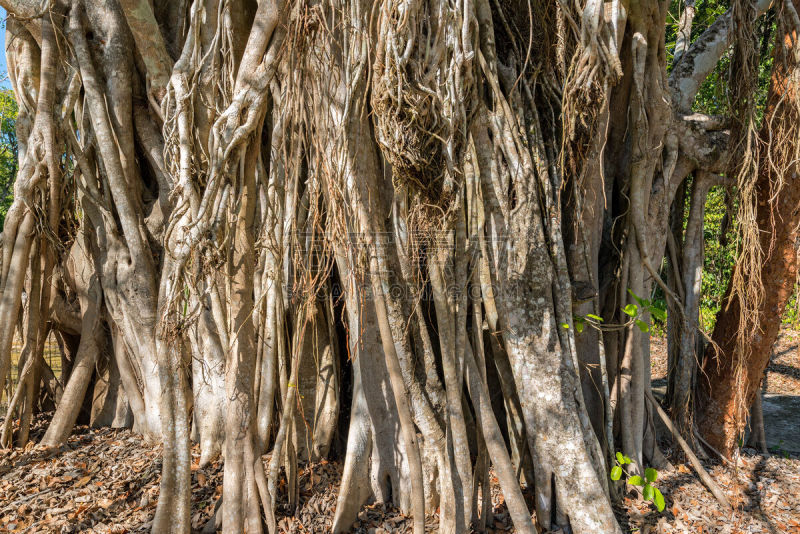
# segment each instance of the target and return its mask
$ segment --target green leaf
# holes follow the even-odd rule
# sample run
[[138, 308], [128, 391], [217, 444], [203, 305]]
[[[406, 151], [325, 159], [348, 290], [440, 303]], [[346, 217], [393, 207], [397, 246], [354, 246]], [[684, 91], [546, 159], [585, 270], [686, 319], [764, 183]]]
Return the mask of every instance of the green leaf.
[[631, 289], [628, 289], [628, 293], [634, 298], [641, 307], [645, 308], [649, 305], [649, 301], [640, 297], [634, 293]]
[[644, 485], [644, 481], [641, 476], [635, 475], [633, 476], [632, 476], [628, 479], [628, 483], [632, 485], [640, 486]]
[[631, 317], [636, 317], [638, 314], [638, 307], [636, 304], [628, 303], [623, 309], [622, 307], [622, 311], [626, 314]]
[[663, 495], [658, 488], [654, 488], [654, 495], [653, 502], [659, 512], [663, 511], [665, 507], [665, 501]]
[[626, 464], [630, 464], [631, 462], [631, 458], [625, 455], [623, 457], [625, 461], [622, 463]]
[[643, 321], [638, 319], [635, 322], [636, 326], [644, 333], [647, 333], [649, 330], [649, 325]]
[[666, 310], [660, 307], [655, 306], [651, 306], [650, 311], [651, 315], [660, 321], [665, 321], [667, 317]]
[[652, 500], [654, 496], [654, 487], [649, 484], [645, 484], [644, 488], [643, 489], [643, 498], [646, 500]]
[[581, 333], [584, 329], [584, 321], [580, 319], [579, 319], [575, 321], [575, 328], [577, 332], [577, 333]]
[[627, 304], [623, 310], [623, 312], [624, 312], [631, 317], [635, 318], [639, 316], [640, 311], [639, 310], [639, 306], [635, 304]]
[[619, 480], [621, 478], [622, 472], [622, 468], [619, 466], [614, 466], [611, 470], [610, 474], [610, 478], [615, 481]]
[[651, 468], [647, 468], [645, 471], [645, 477], [648, 482], [655, 482], [657, 479], [658, 473], [656, 469]]
[[565, 322], [563, 324], [562, 322], [560, 326], [566, 330], [567, 329], [569, 329], [569, 324]]
[[616, 452], [616, 458], [620, 465], [621, 464], [625, 464], [624, 457], [621, 452]]
[[597, 315], [593, 314], [587, 314], [586, 317], [590, 319], [592, 319], [598, 322], [602, 322], [604, 321], [603, 318]]

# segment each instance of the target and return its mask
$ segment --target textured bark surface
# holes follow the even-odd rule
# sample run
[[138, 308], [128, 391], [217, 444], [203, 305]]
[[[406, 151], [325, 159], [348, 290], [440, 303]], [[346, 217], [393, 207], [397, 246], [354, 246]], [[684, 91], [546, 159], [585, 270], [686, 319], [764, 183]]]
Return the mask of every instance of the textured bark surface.
[[[709, 344], [704, 357], [697, 385], [698, 412], [696, 418], [698, 428], [709, 443], [727, 457], [733, 454], [747, 421], [747, 414], [756, 394], [780, 328], [782, 315], [793, 291], [797, 272], [796, 238], [800, 215], [800, 177], [797, 164], [797, 125], [800, 118], [796, 105], [798, 101], [798, 65], [791, 33], [783, 39], [784, 47], [776, 46], [776, 53], [762, 136], [765, 142], [770, 136], [784, 141], [772, 147], [768, 160], [766, 153], [759, 163], [759, 173], [756, 185], [757, 219], [763, 262], [761, 273], [763, 297], [759, 304], [754, 331], [741, 332], [741, 307], [738, 294], [730, 295], [730, 289], [718, 316], [712, 339], [719, 349]], [[747, 339], [747, 354], [741, 354], [738, 341], [742, 335]], [[790, 162], [785, 168], [776, 167], [772, 161]]]
[[[42, 443], [55, 446], [65, 442], [88, 396], [94, 424], [127, 425], [163, 446], [161, 488], [153, 533], [190, 531], [191, 440], [200, 443], [200, 465], [224, 456], [223, 496], [217, 514], [223, 532], [276, 532], [275, 507], [283, 490], [291, 512], [301, 497], [298, 476], [303, 463], [339, 454], [345, 467], [332, 530], [349, 531], [365, 502], [391, 502], [413, 517], [415, 534], [423, 534], [427, 514], [437, 512], [441, 532], [465, 532], [491, 522], [487, 485], [493, 465], [518, 532], [563, 528], [578, 534], [620, 532], [611, 508], [608, 468], [617, 449], [634, 459], [633, 471], [660, 464], [649, 394], [649, 336], [620, 310], [663, 284], [656, 271], [666, 246], [669, 209], [679, 185], [692, 172], [724, 169], [727, 151], [725, 123], [688, 113], [698, 87], [727, 48], [729, 14], [690, 45], [691, 11], [683, 19], [679, 61], [668, 79], [664, 25], [670, 2], [452, 2], [445, 0], [291, 0], [112, 0], [0, 0], [9, 11], [7, 59], [19, 105], [20, 173], [2, 236], [0, 316], [13, 319], [0, 324], [0, 390], [11, 366], [10, 346], [17, 323], [25, 332], [24, 380], [6, 426], [18, 415], [23, 442], [43, 367], [40, 350], [51, 325], [63, 349], [64, 391], [52, 391], [57, 411]], [[605, 319], [581, 334], [575, 327], [591, 315]], [[522, 481], [536, 493], [531, 510], [521, 494]], [[687, 355], [694, 335], [691, 320], [682, 341]], [[680, 291], [696, 296], [696, 275]], [[686, 271], [699, 263], [697, 255], [687, 258]]]
[[[674, 277], [671, 287], [675, 288], [682, 300], [682, 308], [673, 310], [671, 337], [669, 351], [669, 386], [667, 394], [667, 403], [670, 407], [671, 414], [683, 438], [694, 443], [694, 392], [697, 376], [698, 360], [696, 356], [704, 345], [700, 330], [699, 319], [704, 253], [704, 216], [707, 194], [714, 182], [713, 178], [705, 172], [698, 172], [694, 177], [691, 189], [691, 203], [685, 229], [680, 228], [677, 232], [670, 230], [673, 241], [682, 240], [678, 243], [673, 243], [670, 255], [675, 261], [672, 271]], [[676, 224], [683, 225], [683, 216], [676, 213]], [[679, 209], [683, 209], [683, 203], [679, 203]]]

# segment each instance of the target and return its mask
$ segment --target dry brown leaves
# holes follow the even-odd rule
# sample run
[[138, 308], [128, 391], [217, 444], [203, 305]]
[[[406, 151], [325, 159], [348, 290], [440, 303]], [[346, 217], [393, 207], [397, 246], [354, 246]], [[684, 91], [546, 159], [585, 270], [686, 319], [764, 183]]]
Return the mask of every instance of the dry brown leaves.
[[800, 333], [789, 330], [783, 330], [774, 348], [767, 374], [766, 392], [784, 395], [800, 395]]
[[[156, 507], [160, 478], [160, 447], [147, 445], [141, 437], [129, 430], [95, 429], [79, 426], [66, 445], [58, 449], [46, 449], [31, 445], [24, 450], [7, 451], [0, 456], [0, 532], [41, 533], [148, 533]], [[341, 464], [324, 461], [302, 467], [298, 477], [300, 505], [292, 514], [287, 505], [285, 479], [280, 480], [277, 511], [279, 533], [321, 533], [330, 531], [335, 510], [341, 475]], [[222, 488], [222, 465], [218, 462], [201, 469], [192, 465], [192, 531], [199, 532], [210, 520]], [[385, 504], [374, 504], [363, 507], [352, 531], [361, 534], [411, 533], [411, 520], [397, 509]], [[514, 532], [497, 481], [493, 479], [492, 498], [494, 511], [489, 532]], [[48, 415], [38, 417], [33, 428], [33, 439], [39, 440], [49, 420]], [[438, 514], [431, 514], [426, 521], [426, 532], [437, 532]], [[200, 453], [195, 446], [192, 457], [197, 461]]]
[[[44, 449], [30, 445], [25, 449], [0, 453], [0, 532], [117, 533], [148, 533], [157, 502], [160, 465], [160, 447], [145, 444], [140, 436], [128, 430], [92, 429], [78, 426], [67, 444], [59, 449]], [[681, 464], [659, 475], [658, 485], [666, 499], [667, 507], [661, 514], [631, 491], [615, 509], [625, 531], [641, 533], [800, 534], [800, 460], [754, 455], [741, 457], [738, 471], [718, 465], [707, 468], [735, 504], [735, 513], [722, 509], [689, 468]], [[329, 533], [335, 511], [342, 466], [336, 462], [321, 462], [301, 467], [299, 479], [300, 506], [292, 513], [286, 503], [285, 480], [280, 481], [277, 512], [279, 533]], [[800, 395], [800, 373], [796, 335], [782, 333], [768, 375], [769, 392]], [[199, 532], [210, 519], [221, 491], [222, 469], [220, 461], [201, 469], [192, 465], [193, 530]], [[359, 534], [411, 533], [411, 520], [392, 506], [380, 503], [364, 506], [352, 530]], [[488, 523], [488, 532], [514, 532], [497, 479], [492, 478], [492, 515]], [[654, 379], [666, 374], [666, 352], [656, 339], [652, 350]], [[34, 442], [41, 438], [50, 414], [38, 416], [32, 431]], [[439, 514], [433, 513], [426, 520], [426, 532], [437, 532]], [[195, 449], [192, 453], [196, 463], [200, 453]], [[532, 496], [526, 493], [532, 509]]]
[[[785, 395], [800, 395], [800, 332], [784, 328], [781, 332], [773, 349], [773, 353], [767, 371], [766, 387], [762, 392]], [[656, 385], [664, 385], [667, 374], [667, 362], [668, 358], [666, 338], [653, 336], [651, 340], [651, 376]]]
[[[128, 430], [92, 429], [78, 426], [67, 444], [58, 449], [48, 449], [31, 445], [24, 450], [6, 451], [0, 458], [0, 532], [116, 533], [147, 532], [156, 506], [160, 476], [160, 447], [145, 445], [141, 437]], [[201, 470], [193, 465], [193, 526], [201, 529], [212, 513], [221, 481], [221, 467], [218, 463]], [[34, 439], [38, 440], [47, 424], [47, 417], [39, 416], [34, 427]]]
[[707, 468], [714, 479], [725, 491], [735, 508], [733, 512], [722, 508], [687, 465], [680, 464], [674, 469], [660, 473], [657, 484], [665, 496], [666, 508], [661, 514], [649, 503], [642, 500], [632, 492], [626, 496], [621, 506], [617, 508], [618, 516], [629, 531], [636, 531], [642, 534], [695, 533], [724, 534], [800, 534], [800, 460], [755, 455], [741, 457], [738, 470], [720, 465]]

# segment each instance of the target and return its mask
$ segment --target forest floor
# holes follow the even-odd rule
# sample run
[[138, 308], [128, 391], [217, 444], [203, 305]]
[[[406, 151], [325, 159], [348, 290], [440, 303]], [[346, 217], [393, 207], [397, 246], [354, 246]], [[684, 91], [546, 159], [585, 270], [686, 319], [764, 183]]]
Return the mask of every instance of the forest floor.
[[[796, 396], [800, 395], [800, 330], [783, 329], [773, 350], [770, 363], [768, 367], [766, 384], [762, 388], [762, 392], [766, 394], [775, 394]], [[654, 386], [666, 385], [667, 365], [667, 344], [665, 338], [653, 336], [651, 343], [651, 376]]]
[[[796, 330], [784, 329], [781, 333], [772, 353], [765, 380], [761, 387], [766, 439], [769, 450], [775, 454], [782, 455], [785, 451], [800, 456], [800, 331]], [[656, 395], [663, 395], [666, 385], [667, 363], [667, 347], [665, 338], [653, 337], [651, 344], [651, 373], [653, 388]]]
[[[157, 502], [160, 465], [160, 448], [144, 446], [140, 437], [128, 430], [96, 429], [77, 427], [67, 444], [59, 449], [45, 449], [30, 445], [26, 449], [3, 452], [0, 456], [0, 532], [115, 533], [148, 533]], [[675, 466], [660, 472], [657, 485], [665, 497], [666, 509], [660, 513], [631, 489], [614, 508], [625, 532], [644, 534], [669, 533], [739, 533], [800, 534], [800, 455], [778, 448], [768, 457], [745, 448], [736, 468], [709, 461], [706, 467], [734, 505], [734, 511], [724, 510], [708, 492], [688, 465], [682, 463], [667, 441], [661, 446]], [[279, 532], [316, 533], [329, 532], [342, 468], [337, 461], [304, 466], [299, 475], [300, 507], [290, 516], [284, 492], [278, 499]], [[798, 352], [799, 335], [784, 332], [779, 341], [768, 373], [766, 394], [800, 397], [800, 356]], [[203, 468], [192, 465], [193, 527], [199, 533], [208, 524], [221, 491], [222, 467], [219, 461]], [[379, 534], [411, 532], [411, 522], [395, 509], [380, 504], [364, 507], [353, 530], [358, 533]], [[492, 494], [492, 514], [488, 532], [514, 532], [495, 478]], [[654, 387], [666, 372], [666, 349], [663, 340], [654, 339], [652, 354]], [[48, 423], [47, 414], [38, 417], [32, 431], [32, 440], [39, 441]], [[800, 412], [792, 413], [794, 427], [800, 427]], [[433, 533], [437, 520], [433, 515], [426, 522]], [[193, 450], [196, 463], [199, 451]]]

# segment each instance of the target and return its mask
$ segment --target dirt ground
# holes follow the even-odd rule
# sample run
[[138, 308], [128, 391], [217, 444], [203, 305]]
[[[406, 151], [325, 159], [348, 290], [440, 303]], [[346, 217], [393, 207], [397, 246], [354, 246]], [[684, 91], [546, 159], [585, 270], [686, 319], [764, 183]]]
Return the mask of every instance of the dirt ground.
[[[33, 446], [0, 454], [0, 532], [51, 533], [148, 533], [158, 495], [160, 448], [143, 445], [141, 438], [130, 431], [79, 427], [66, 445], [54, 451]], [[708, 492], [688, 465], [682, 464], [668, 442], [660, 444], [675, 466], [660, 472], [656, 484], [665, 497], [666, 509], [660, 513], [631, 487], [614, 508], [626, 533], [800, 534], [800, 457], [784, 450], [766, 457], [746, 448], [736, 468], [709, 461], [705, 466], [733, 503], [734, 510], [724, 510]], [[300, 506], [292, 516], [283, 493], [278, 495], [279, 532], [319, 534], [330, 530], [341, 471], [339, 462], [325, 462], [304, 467], [299, 476]], [[765, 390], [767, 394], [796, 398], [800, 393], [799, 335], [786, 331], [780, 338], [769, 367]], [[222, 468], [219, 462], [201, 469], [192, 465], [193, 503], [192, 528], [199, 533], [208, 524], [221, 491]], [[378, 504], [363, 508], [353, 532], [363, 534], [411, 533], [411, 522], [394, 508]], [[514, 532], [496, 480], [492, 493], [492, 515], [488, 524], [488, 532]], [[657, 338], [652, 345], [652, 371], [656, 386], [666, 373], [666, 344]], [[38, 417], [31, 437], [37, 441], [46, 429], [46, 416]], [[437, 518], [432, 514], [426, 522], [430, 532], [436, 532]], [[800, 413], [794, 412], [794, 425], [800, 428]], [[200, 455], [194, 450], [195, 463]]]
[[[762, 393], [785, 395], [800, 395], [800, 331], [784, 329], [781, 333], [772, 353], [771, 361], [767, 371], [766, 383], [762, 388]], [[667, 348], [666, 339], [653, 336], [651, 343], [651, 375], [654, 385], [660, 385], [665, 382], [667, 371]]]
[[[158, 447], [143, 447], [140, 437], [127, 430], [92, 430], [82, 426], [61, 450], [46, 450], [34, 447], [5, 454], [0, 460], [0, 532], [109, 533], [147, 533], [157, 502], [160, 462]], [[654, 533], [800, 533], [800, 460], [776, 456], [744, 455], [737, 471], [721, 465], [709, 466], [712, 476], [723, 487], [736, 508], [734, 512], [722, 509], [685, 464], [660, 472], [657, 484], [665, 496], [666, 508], [661, 514], [631, 490], [615, 508], [625, 532]], [[331, 525], [340, 475], [340, 466], [336, 461], [305, 466], [299, 476], [301, 508], [291, 517], [283, 495], [278, 495], [279, 532], [327, 533]], [[213, 514], [215, 502], [221, 491], [222, 471], [219, 462], [202, 469], [192, 466], [194, 532], [200, 532]], [[411, 522], [394, 508], [374, 504], [363, 509], [353, 532], [368, 534], [401, 533], [411, 532]], [[493, 513], [488, 532], [514, 532], [497, 486], [492, 491]], [[429, 532], [435, 532], [437, 517], [428, 517]], [[43, 419], [36, 432], [44, 430]]]
[[[160, 464], [160, 447], [144, 447], [140, 437], [128, 430], [78, 428], [65, 446], [54, 451], [32, 446], [0, 456], [0, 532], [51, 533], [148, 533], [157, 504]], [[277, 508], [279, 532], [316, 533], [330, 532], [341, 473], [339, 462], [323, 462], [303, 467], [299, 476], [300, 507], [292, 516], [286, 502], [285, 480], [280, 480]], [[199, 533], [209, 523], [222, 488], [222, 466], [219, 461], [201, 469], [196, 465], [200, 452], [194, 447], [192, 469], [193, 531]], [[360, 534], [411, 533], [411, 521], [393, 508], [378, 504], [364, 507], [353, 531]], [[495, 480], [493, 491], [493, 514], [490, 532], [511, 532], [510, 520]], [[46, 428], [46, 419], [40, 416], [34, 430], [34, 439], [40, 438]], [[427, 519], [428, 531], [434, 532], [439, 520], [433, 514]], [[270, 457], [264, 456], [265, 466]]]
[[800, 460], [746, 453], [740, 458], [738, 470], [721, 465], [706, 465], [712, 477], [723, 489], [734, 507], [733, 511], [724, 509], [709, 493], [688, 465], [682, 464], [660, 473], [656, 484], [665, 496], [666, 508], [660, 514], [650, 503], [642, 501], [635, 493], [626, 497], [618, 510], [618, 517], [622, 518], [626, 532], [655, 533], [708, 533], [731, 534], [747, 533], [792, 534], [800, 533]]
[[[771, 358], [761, 390], [766, 439], [769, 450], [780, 456], [787, 452], [800, 457], [800, 332], [785, 329], [781, 334], [772, 352]], [[663, 394], [666, 385], [667, 363], [667, 350], [665, 338], [654, 338], [651, 344], [651, 368], [655, 395]]]

